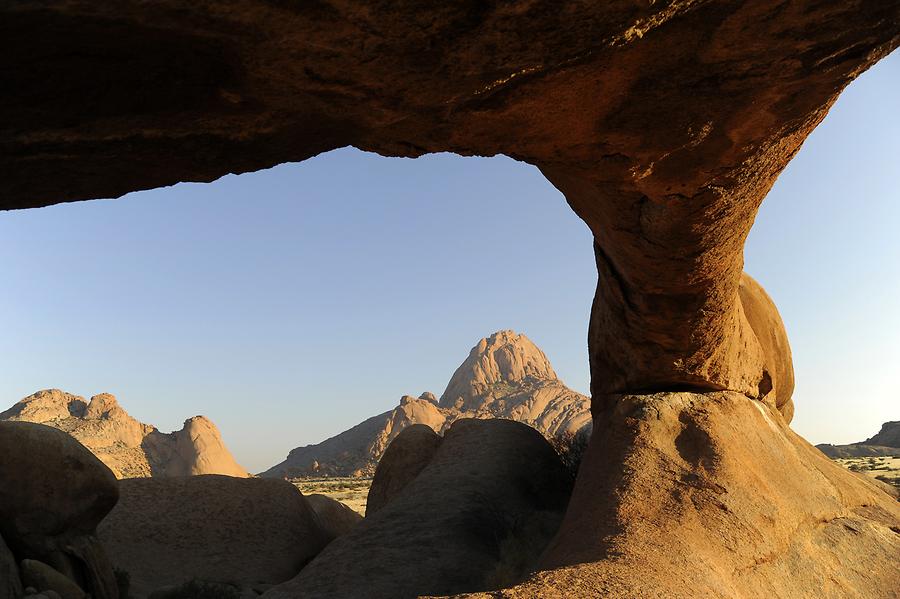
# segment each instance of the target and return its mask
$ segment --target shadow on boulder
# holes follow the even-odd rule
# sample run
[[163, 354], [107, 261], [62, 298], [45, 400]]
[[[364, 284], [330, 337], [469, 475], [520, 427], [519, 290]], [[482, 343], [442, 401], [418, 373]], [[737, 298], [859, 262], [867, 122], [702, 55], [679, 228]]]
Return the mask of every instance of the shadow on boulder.
[[129, 572], [132, 598], [141, 599], [160, 587], [183, 585], [193, 579], [242, 587], [283, 582], [293, 576], [326, 545], [328, 538], [304, 496], [290, 483], [273, 479], [238, 478], [219, 475], [204, 475], [188, 477], [129, 479], [120, 481], [121, 500], [99, 528], [100, 538], [109, 550], [116, 568]]
[[119, 497], [117, 481], [111, 470], [73, 437], [57, 429], [28, 422], [0, 421], [0, 500], [0, 533], [17, 561], [35, 560], [51, 568], [97, 599], [118, 599], [118, 591], [112, 567], [96, 535], [97, 525], [115, 505]]
[[[439, 443], [432, 459], [419, 473], [373, 514], [344, 536], [335, 540], [294, 579], [265, 593], [266, 599], [359, 597], [362, 591], [368, 599], [413, 597], [421, 595], [439, 595], [501, 587], [514, 583], [527, 573], [558, 528], [571, 492], [571, 478], [548, 442], [535, 429], [514, 421], [465, 419], [455, 422]], [[406, 429], [393, 443], [404, 443], [404, 435], [416, 433]], [[385, 464], [378, 466], [381, 473], [392, 469]], [[390, 447], [384, 459], [391, 459]]]

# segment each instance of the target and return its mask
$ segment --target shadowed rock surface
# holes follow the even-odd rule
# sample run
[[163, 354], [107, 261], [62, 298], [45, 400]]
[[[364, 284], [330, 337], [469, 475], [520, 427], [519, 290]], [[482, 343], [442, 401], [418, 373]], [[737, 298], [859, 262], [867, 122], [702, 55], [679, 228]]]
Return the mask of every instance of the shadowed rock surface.
[[844, 445], [822, 444], [815, 446], [831, 458], [842, 458], [876, 456], [900, 456], [900, 421], [883, 422], [880, 432], [865, 441]]
[[216, 475], [187, 477], [128, 479], [120, 481], [121, 498], [117, 506], [99, 526], [99, 536], [109, 552], [115, 567], [127, 571], [131, 577], [131, 596], [141, 599], [157, 588], [184, 583], [192, 579], [233, 584], [239, 586], [261, 583], [280, 583], [292, 577], [326, 545], [328, 539], [307, 501], [292, 485], [283, 481], [259, 479], [245, 479]]
[[378, 464], [369, 491], [366, 504], [366, 517], [371, 516], [384, 507], [388, 502], [399, 494], [432, 460], [440, 445], [442, 438], [429, 427], [424, 425], [414, 424], [403, 430], [390, 444]]
[[186, 420], [182, 429], [168, 434], [159, 432], [155, 427], [140, 422], [129, 415], [118, 403], [114, 395], [106, 393], [93, 396], [88, 403], [81, 397], [56, 389], [37, 391], [0, 414], [0, 420], [21, 421], [39, 423], [59, 429], [71, 435], [91, 451], [113, 471], [117, 478], [127, 478], [153, 476], [184, 476], [198, 474], [223, 474], [242, 477], [249, 476], [236, 462], [226, 447], [215, 424], [203, 416], [197, 416]]
[[70, 579], [53, 568], [39, 561], [26, 559], [22, 561], [21, 568], [23, 583], [25, 587], [35, 588], [42, 592], [52, 591], [57, 593], [61, 599], [87, 599], [85, 592]]
[[1, 535], [0, 538], [0, 599], [20, 599], [23, 594], [23, 589], [20, 579], [16, 559], [6, 545]]
[[265, 599], [284, 599], [298, 597], [356, 597], [401, 599], [420, 595], [441, 594], [484, 588], [511, 582], [533, 563], [558, 526], [571, 489], [571, 480], [551, 447], [536, 430], [513, 421], [462, 419], [450, 426], [430, 463], [391, 501], [371, 517], [366, 518], [348, 534], [335, 540], [294, 579], [264, 594]]
[[437, 432], [443, 432], [455, 421], [462, 418], [505, 418], [529, 424], [548, 438], [581, 431], [590, 426], [590, 399], [565, 386], [557, 377], [549, 361], [540, 349], [524, 335], [509, 331], [500, 331], [479, 341], [471, 350], [469, 355], [453, 374], [439, 402], [429, 391], [419, 397], [403, 396], [397, 408], [369, 419], [352, 428], [321, 443], [293, 449], [286, 460], [264, 472], [262, 476], [289, 477], [327, 474], [341, 476], [372, 476], [386, 449], [403, 430], [414, 424], [423, 424]]
[[322, 529], [325, 533], [329, 541], [347, 533], [363, 520], [362, 516], [348, 506], [337, 500], [322, 494], [312, 494], [304, 497], [317, 516]]
[[0, 422], [0, 534], [18, 561], [27, 559], [38, 560], [55, 568], [97, 599], [118, 599], [118, 593], [111, 565], [96, 535], [96, 527], [117, 502], [119, 495], [117, 482], [112, 472], [88, 450], [70, 436], [54, 428], [27, 422]]

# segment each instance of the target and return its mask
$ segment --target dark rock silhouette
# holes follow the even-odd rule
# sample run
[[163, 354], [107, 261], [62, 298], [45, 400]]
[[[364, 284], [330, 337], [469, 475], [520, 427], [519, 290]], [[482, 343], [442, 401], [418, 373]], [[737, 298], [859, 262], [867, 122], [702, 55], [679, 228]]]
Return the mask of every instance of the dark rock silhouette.
[[121, 497], [119, 503], [99, 527], [100, 538], [109, 551], [114, 566], [131, 574], [131, 595], [140, 599], [159, 587], [182, 584], [194, 579], [212, 582], [245, 585], [282, 582], [290, 578], [325, 546], [329, 539], [303, 495], [288, 483], [279, 480], [247, 479], [216, 475], [183, 477], [127, 479], [120, 481]]
[[571, 490], [571, 480], [551, 446], [536, 430], [515, 421], [463, 419], [451, 425], [427, 466], [394, 497], [347, 534], [336, 539], [294, 579], [263, 594], [266, 599], [366, 596], [370, 599], [441, 595], [509, 584], [525, 574], [558, 527]]
[[118, 599], [118, 592], [112, 567], [96, 535], [96, 528], [117, 502], [119, 495], [117, 482], [112, 472], [87, 449], [70, 436], [54, 428], [27, 422], [0, 422], [0, 534], [17, 560], [37, 560], [50, 566], [97, 599]]

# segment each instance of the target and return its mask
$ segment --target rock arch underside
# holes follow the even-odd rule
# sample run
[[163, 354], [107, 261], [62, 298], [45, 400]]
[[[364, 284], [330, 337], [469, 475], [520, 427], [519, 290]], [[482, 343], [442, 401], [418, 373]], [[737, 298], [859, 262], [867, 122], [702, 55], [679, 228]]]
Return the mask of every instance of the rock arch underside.
[[[884, 489], [836, 466], [791, 431], [793, 374], [788, 341], [774, 305], [756, 281], [742, 273], [742, 247], [760, 204], [777, 177], [849, 82], [900, 44], [900, 3], [895, 0], [658, 0], [475, 2], [419, 3], [400, 1], [283, 0], [157, 1], [45, 0], [0, 4], [1, 209], [17, 209], [126, 194], [131, 191], [255, 170], [349, 145], [388, 156], [414, 157], [443, 150], [469, 156], [504, 154], [538, 166], [592, 231], [599, 279], [588, 328], [595, 430], [562, 528], [541, 558], [538, 572], [503, 596], [892, 596], [900, 586], [900, 510]], [[289, 584], [272, 596], [303, 596]]]

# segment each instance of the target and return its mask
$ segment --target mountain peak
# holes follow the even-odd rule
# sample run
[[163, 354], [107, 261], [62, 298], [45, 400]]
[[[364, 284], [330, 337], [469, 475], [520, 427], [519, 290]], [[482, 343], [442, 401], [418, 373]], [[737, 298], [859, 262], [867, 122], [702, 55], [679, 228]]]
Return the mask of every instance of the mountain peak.
[[248, 475], [235, 461], [222, 441], [220, 432], [213, 422], [202, 415], [187, 419], [182, 430], [167, 434], [130, 416], [111, 393], [96, 394], [87, 403], [83, 397], [57, 389], [45, 389], [37, 392], [19, 401], [9, 409], [0, 413], [0, 420], [26, 421], [48, 425], [66, 432], [91, 451], [120, 478], [152, 476], [182, 476], [196, 474], [223, 474], [243, 477]]
[[527, 336], [504, 329], [482, 339], [473, 347], [465, 361], [456, 369], [440, 401], [430, 392], [422, 393], [418, 398], [405, 394], [396, 408], [372, 417], [320, 443], [292, 449], [286, 460], [264, 472], [260, 476], [320, 476], [325, 475], [350, 476], [371, 475], [390, 442], [406, 427], [416, 424], [425, 425], [440, 434], [460, 419], [476, 418], [483, 419], [498, 418], [512, 420], [530, 425], [548, 438], [581, 433], [591, 427], [590, 399], [565, 386], [557, 377], [545, 354]]
[[87, 405], [83, 397], [71, 394], [59, 389], [44, 389], [36, 392], [22, 399], [7, 410], [0, 413], [0, 420], [13, 419], [40, 422], [66, 419], [72, 417], [82, 417], [86, 411]]
[[510, 330], [501, 330], [479, 341], [471, 350], [465, 361], [457, 368], [440, 400], [441, 408], [476, 409], [489, 397], [496, 394], [505, 395], [513, 388], [520, 387], [524, 384], [558, 381], [557, 376], [545, 354], [526, 336]]
[[124, 410], [119, 405], [115, 396], [108, 393], [103, 393], [92, 396], [84, 414], [84, 418], [89, 419], [97, 419], [108, 418], [122, 414], [123, 417], [128, 417]]

